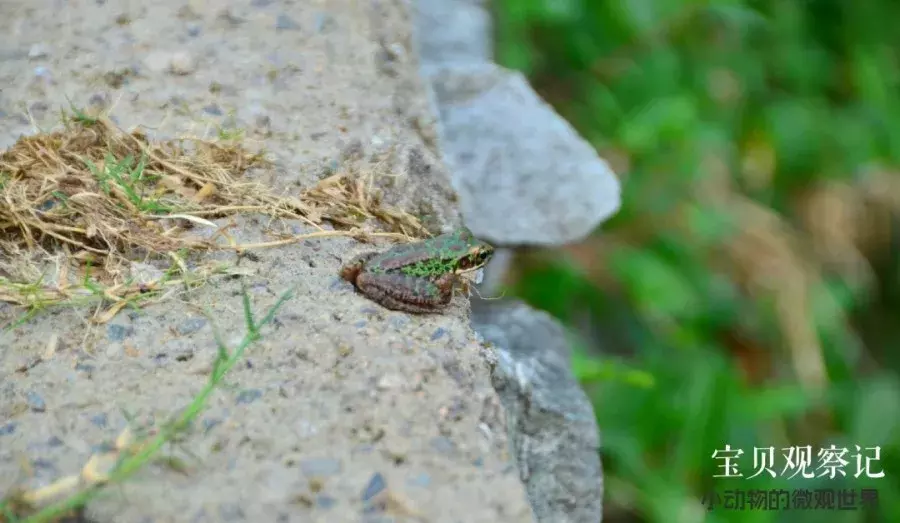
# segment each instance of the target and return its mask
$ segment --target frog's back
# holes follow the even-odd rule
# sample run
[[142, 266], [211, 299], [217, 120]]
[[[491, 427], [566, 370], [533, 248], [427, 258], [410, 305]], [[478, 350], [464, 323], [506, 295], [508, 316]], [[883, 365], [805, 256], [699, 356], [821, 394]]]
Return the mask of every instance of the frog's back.
[[467, 231], [456, 231], [418, 242], [397, 245], [371, 259], [367, 264], [371, 271], [390, 271], [397, 270], [424, 262], [428, 262], [455, 258], [467, 251], [471, 241], [478, 241], [468, 235]]
[[367, 264], [369, 269], [375, 271], [394, 271], [420, 262], [429, 258], [429, 252], [422, 242], [412, 243], [396, 245], [386, 251], [375, 256]]

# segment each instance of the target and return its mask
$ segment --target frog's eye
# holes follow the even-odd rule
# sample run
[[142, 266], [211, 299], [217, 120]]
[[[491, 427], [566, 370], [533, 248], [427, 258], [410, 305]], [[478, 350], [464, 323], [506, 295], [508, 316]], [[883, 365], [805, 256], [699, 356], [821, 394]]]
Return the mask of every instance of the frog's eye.
[[473, 266], [481, 263], [485, 261], [490, 253], [484, 250], [473, 250], [469, 257], [470, 262]]

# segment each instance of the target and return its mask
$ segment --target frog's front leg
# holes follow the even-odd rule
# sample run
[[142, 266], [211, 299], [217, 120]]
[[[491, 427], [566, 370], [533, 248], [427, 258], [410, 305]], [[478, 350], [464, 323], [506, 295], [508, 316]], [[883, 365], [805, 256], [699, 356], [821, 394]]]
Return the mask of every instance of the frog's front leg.
[[452, 296], [452, 286], [455, 277], [451, 274], [446, 274], [434, 280], [398, 273], [373, 273], [364, 271], [358, 274], [356, 281], [357, 288], [368, 297], [387, 308], [393, 310], [416, 313], [432, 313], [444, 308], [450, 303]]

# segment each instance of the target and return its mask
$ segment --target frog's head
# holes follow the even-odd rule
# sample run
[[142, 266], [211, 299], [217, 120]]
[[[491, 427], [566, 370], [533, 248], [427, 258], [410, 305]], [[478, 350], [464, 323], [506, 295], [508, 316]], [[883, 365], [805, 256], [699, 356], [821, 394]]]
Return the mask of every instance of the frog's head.
[[494, 248], [489, 244], [478, 239], [467, 229], [464, 228], [459, 231], [459, 241], [464, 247], [465, 253], [458, 258], [458, 270], [463, 271], [470, 271], [483, 267], [494, 253]]

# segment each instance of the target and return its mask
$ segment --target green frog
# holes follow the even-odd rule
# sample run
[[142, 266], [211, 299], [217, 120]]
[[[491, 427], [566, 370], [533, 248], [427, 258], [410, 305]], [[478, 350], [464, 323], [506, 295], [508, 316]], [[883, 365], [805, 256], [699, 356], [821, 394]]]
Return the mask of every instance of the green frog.
[[359, 255], [342, 267], [340, 276], [353, 284], [364, 295], [388, 309], [414, 313], [427, 313], [436, 312], [448, 306], [451, 300], [453, 287], [459, 273], [475, 270], [484, 266], [493, 253], [493, 247], [475, 238], [469, 230], [464, 228], [416, 243], [397, 245], [382, 253], [371, 252]]

